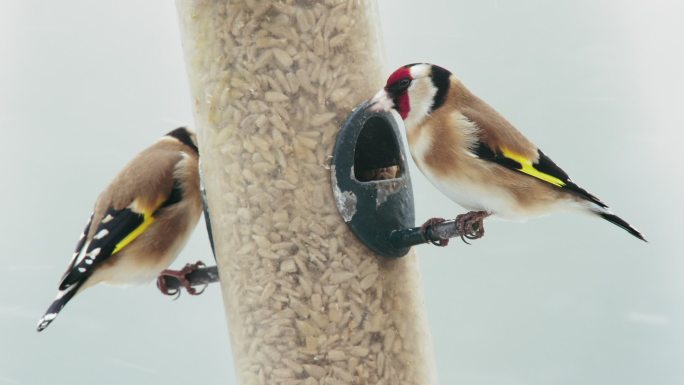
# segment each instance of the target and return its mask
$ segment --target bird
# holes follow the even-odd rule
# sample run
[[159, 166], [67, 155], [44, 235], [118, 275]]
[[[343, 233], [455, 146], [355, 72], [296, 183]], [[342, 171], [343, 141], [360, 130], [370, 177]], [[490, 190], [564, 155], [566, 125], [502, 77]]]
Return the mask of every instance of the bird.
[[[455, 224], [462, 239], [477, 239], [484, 235], [484, 219], [491, 216], [518, 221], [544, 215], [557, 210], [588, 212], [616, 225], [640, 240], [646, 241], [642, 233], [627, 222], [613, 213], [605, 203], [572, 181], [564, 171], [495, 109], [471, 92], [459, 78], [443, 67], [428, 63], [415, 63], [401, 66], [389, 76], [384, 87], [369, 100], [367, 109], [374, 112], [395, 111], [402, 119], [411, 156], [419, 169], [434, 186], [450, 199], [469, 211], [456, 217]], [[444, 222], [443, 218], [432, 218], [420, 227], [426, 232], [433, 224]], [[442, 239], [437, 244], [444, 247], [449, 241]]]
[[[48, 327], [67, 303], [77, 294], [98, 283], [125, 284], [146, 282], [164, 273], [174, 274], [173, 270], [165, 270], [174, 260], [183, 248], [199, 219], [202, 210], [198, 164], [199, 156], [195, 132], [181, 126], [167, 133], [128, 162], [97, 199], [92, 213], [78, 242], [70, 262], [59, 283], [58, 294], [38, 323], [37, 331], [41, 331]], [[195, 267], [203, 265], [199, 262], [194, 265], [189, 264], [178, 273], [184, 276]], [[192, 288], [186, 286], [193, 295]]]

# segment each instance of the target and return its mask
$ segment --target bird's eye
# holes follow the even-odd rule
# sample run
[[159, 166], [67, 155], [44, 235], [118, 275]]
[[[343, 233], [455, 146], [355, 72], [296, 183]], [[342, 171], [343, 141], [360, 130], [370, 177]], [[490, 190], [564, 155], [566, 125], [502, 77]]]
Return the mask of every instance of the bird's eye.
[[386, 89], [390, 94], [394, 95], [398, 95], [402, 93], [407, 90], [411, 83], [411, 79], [409, 78], [403, 78], [400, 80], [396, 81], [390, 85], [387, 86]]

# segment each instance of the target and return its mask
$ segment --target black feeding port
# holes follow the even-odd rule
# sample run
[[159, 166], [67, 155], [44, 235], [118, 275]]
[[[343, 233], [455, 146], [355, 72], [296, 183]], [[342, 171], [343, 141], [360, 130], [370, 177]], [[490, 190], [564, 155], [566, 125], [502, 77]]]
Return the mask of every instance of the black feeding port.
[[357, 237], [374, 252], [386, 257], [400, 257], [408, 253], [409, 247], [396, 247], [390, 241], [390, 234], [395, 230], [410, 228], [414, 226], [415, 216], [411, 182], [406, 158], [397, 121], [390, 113], [369, 111], [367, 102], [357, 106], [340, 128], [334, 150], [331, 166], [333, 190], [338, 209], [343, 218]]
[[388, 123], [386, 119], [378, 116], [373, 116], [368, 119], [363, 126], [356, 141], [356, 146], [354, 150], [354, 176], [356, 180], [363, 182], [396, 178], [400, 177], [402, 173], [402, 154], [399, 148], [399, 143], [392, 126]]

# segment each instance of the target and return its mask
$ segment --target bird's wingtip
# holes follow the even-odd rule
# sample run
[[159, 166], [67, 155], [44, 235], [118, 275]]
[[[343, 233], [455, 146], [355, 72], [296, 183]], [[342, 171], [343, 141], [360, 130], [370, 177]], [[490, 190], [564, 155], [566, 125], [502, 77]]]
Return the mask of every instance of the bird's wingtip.
[[50, 324], [56, 317], [58, 313], [46, 313], [38, 322], [37, 328], [37, 332], [40, 332], [47, 328]]
[[616, 215], [608, 211], [598, 212], [601, 217], [623, 229], [635, 237], [647, 243], [649, 242], [645, 238], [642, 233], [635, 228], [624, 220]]
[[84, 281], [82, 281], [68, 287], [65, 289], [59, 291], [56, 297], [50, 305], [42, 318], [38, 322], [37, 329], [38, 333], [48, 327], [51, 322], [55, 319], [63, 308], [78, 291]]

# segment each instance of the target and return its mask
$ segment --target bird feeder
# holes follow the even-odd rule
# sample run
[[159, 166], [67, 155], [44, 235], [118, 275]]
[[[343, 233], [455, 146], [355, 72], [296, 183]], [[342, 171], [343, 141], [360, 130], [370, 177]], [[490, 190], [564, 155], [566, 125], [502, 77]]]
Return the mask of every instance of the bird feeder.
[[[194, 102], [194, 113], [219, 273], [239, 384], [294, 384], [311, 385], [338, 384], [436, 384], [436, 376], [416, 257], [409, 249], [398, 250], [394, 256], [405, 254], [402, 258], [388, 259], [358, 240], [338, 211], [331, 175], [333, 147], [340, 128], [359, 101], [367, 99], [383, 82], [384, 70], [375, 2], [369, 0], [283, 1], [225, 0], [177, 0], [185, 58]], [[345, 166], [360, 183], [385, 182], [367, 172], [391, 169], [400, 173], [386, 180], [411, 189], [402, 149], [394, 138], [396, 127], [384, 128], [376, 119], [358, 133], [377, 135], [387, 157], [375, 157], [365, 150]], [[403, 202], [405, 215], [397, 215], [402, 227], [413, 226], [412, 202]], [[378, 189], [373, 204], [394, 198], [393, 193], [381, 197]], [[351, 220], [369, 209], [359, 203]], [[361, 143], [372, 144], [366, 137]]]
[[392, 258], [404, 256], [409, 252], [409, 246], [397, 247], [389, 240], [393, 230], [413, 227], [415, 220], [414, 203], [408, 165], [396, 121], [390, 113], [375, 113], [368, 110], [367, 103], [363, 103], [350, 115], [341, 128], [333, 151], [332, 166], [332, 180], [334, 197], [339, 211], [344, 220], [359, 239], [375, 252], [383, 256]]

